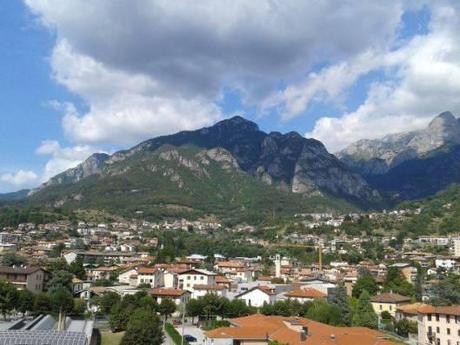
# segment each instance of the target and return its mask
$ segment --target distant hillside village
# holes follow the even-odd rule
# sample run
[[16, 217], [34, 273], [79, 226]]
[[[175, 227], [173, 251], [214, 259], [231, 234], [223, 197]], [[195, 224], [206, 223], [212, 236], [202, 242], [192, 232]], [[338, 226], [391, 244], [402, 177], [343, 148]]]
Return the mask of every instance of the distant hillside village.
[[[253, 236], [262, 230], [246, 224], [227, 226], [214, 219], [190, 221], [183, 219], [155, 222], [128, 220], [106, 223], [60, 221], [43, 224], [24, 223], [0, 231], [0, 291], [28, 291], [32, 293], [30, 305], [0, 305], [1, 311], [8, 321], [0, 323], [0, 338], [10, 336], [20, 339], [42, 333], [51, 338], [50, 343], [67, 333], [75, 344], [97, 344], [101, 337], [97, 318], [108, 321], [112, 330], [124, 330], [126, 325], [116, 323], [114, 314], [123, 312], [113, 306], [133, 303], [133, 298], [149, 298], [175, 331], [180, 331], [185, 318], [189, 318], [205, 344], [240, 344], [256, 340], [261, 343], [309, 344], [308, 339], [327, 339], [320, 344], [391, 344], [395, 340], [416, 344], [456, 345], [460, 336], [460, 236], [454, 232], [444, 236], [420, 236], [403, 238], [398, 248], [396, 235], [379, 236], [351, 235], [342, 230], [344, 223], [360, 222], [364, 214], [297, 214], [293, 221], [312, 232], [291, 230], [267, 239]], [[55, 287], [66, 287], [73, 300], [73, 307], [66, 311], [52, 309]], [[420, 209], [365, 214], [366, 219], [399, 221], [411, 214], [418, 214]], [[255, 255], [231, 255], [219, 251], [224, 242], [230, 242], [254, 248]], [[215, 248], [210, 247], [204, 252], [189, 252], [200, 237], [215, 238]], [[162, 312], [161, 305], [172, 304], [169, 312]], [[325, 226], [332, 230], [326, 233], [314, 231]], [[48, 308], [38, 299], [50, 299]], [[295, 253], [309, 252], [306, 258]]]

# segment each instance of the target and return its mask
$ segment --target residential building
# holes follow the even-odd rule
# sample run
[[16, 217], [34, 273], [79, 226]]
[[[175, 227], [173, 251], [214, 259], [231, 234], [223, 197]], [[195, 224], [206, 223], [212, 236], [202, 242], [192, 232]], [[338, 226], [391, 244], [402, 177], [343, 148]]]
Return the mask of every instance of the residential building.
[[190, 300], [191, 296], [190, 292], [185, 290], [173, 288], [155, 288], [149, 291], [150, 294], [157, 303], [161, 303], [162, 299], [168, 298], [174, 301], [177, 305], [186, 304]]
[[423, 345], [427, 344], [442, 345], [457, 345], [460, 341], [460, 305], [456, 305], [454, 306], [445, 306], [441, 307], [427, 306], [419, 310], [418, 317], [418, 343]]
[[27, 267], [14, 267], [0, 266], [0, 280], [5, 280], [13, 284], [19, 289], [26, 289], [34, 293], [38, 293], [44, 291], [46, 282], [48, 277], [48, 272], [43, 269], [39, 267], [35, 267], [31, 266]]
[[137, 271], [137, 284], [138, 286], [142, 284], [149, 284], [151, 288], [154, 288], [159, 287], [164, 285], [163, 282], [163, 271], [159, 269], [151, 267], [139, 267]]
[[178, 273], [178, 288], [188, 290], [193, 292], [193, 286], [197, 284], [200, 285], [216, 285], [216, 281], [215, 279], [217, 274], [216, 273], [201, 269], [191, 269]]
[[205, 332], [206, 337], [205, 342], [206, 345], [219, 344], [258, 345], [266, 345], [275, 341], [281, 344], [298, 345], [318, 344], [327, 345], [396, 345], [391, 341], [385, 339], [384, 334], [377, 331], [361, 327], [336, 327], [309, 320], [304, 318], [275, 316], [266, 316], [258, 314], [248, 316], [230, 320], [232, 326], [219, 328]]
[[460, 238], [457, 238], [453, 240], [454, 256], [456, 257], [460, 257]]
[[273, 304], [276, 300], [276, 294], [273, 288], [266, 286], [256, 286], [235, 296], [236, 299], [240, 299], [245, 301], [246, 305], [255, 307], [259, 308], [266, 304]]
[[411, 298], [394, 293], [384, 293], [377, 295], [370, 298], [374, 311], [379, 315], [385, 311], [389, 312], [393, 317], [396, 315], [396, 310], [402, 306], [411, 302]]

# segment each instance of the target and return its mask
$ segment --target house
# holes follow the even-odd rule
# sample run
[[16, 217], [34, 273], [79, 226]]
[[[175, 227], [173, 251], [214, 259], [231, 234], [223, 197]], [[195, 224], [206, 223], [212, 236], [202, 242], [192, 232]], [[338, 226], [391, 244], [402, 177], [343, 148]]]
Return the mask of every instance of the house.
[[456, 345], [459, 343], [460, 335], [460, 305], [455, 305], [453, 306], [441, 306], [443, 307], [426, 306], [418, 310], [418, 344], [451, 345]]
[[142, 284], [148, 284], [153, 288], [163, 286], [163, 271], [159, 269], [150, 267], [139, 267], [137, 271], [137, 286], [141, 285]]
[[427, 304], [416, 302], [418, 303], [406, 304], [401, 306], [396, 310], [395, 319], [398, 320], [406, 319], [412, 321], [417, 322], [418, 320], [418, 313], [424, 308], [428, 306]]
[[72, 292], [75, 296], [75, 294], [79, 294], [82, 290], [83, 292], [83, 281], [75, 277], [73, 277], [71, 283], [72, 288]]
[[222, 297], [226, 297], [226, 293], [227, 291], [225, 287], [220, 285], [211, 285], [199, 284], [195, 284], [194, 286], [194, 290], [192, 294], [192, 298], [197, 299], [197, 298], [205, 296], [207, 294], [213, 294]]
[[298, 345], [318, 344], [325, 345], [393, 345], [396, 344], [384, 338], [384, 334], [377, 331], [361, 327], [337, 327], [328, 325], [302, 318], [296, 317], [266, 316], [258, 314], [248, 316], [229, 320], [232, 326], [219, 328], [205, 332], [205, 345], [211, 345], [217, 343], [247, 345], [251, 344], [258, 345], [266, 345], [272, 342], [277, 342], [281, 344]]
[[193, 292], [193, 288], [195, 284], [204, 285], [216, 285], [216, 273], [201, 269], [191, 269], [178, 273], [178, 289], [185, 289]]
[[232, 283], [227, 277], [218, 275], [217, 277], [216, 275], [216, 284], [224, 287], [228, 290], [232, 289], [231, 288]]
[[396, 311], [399, 308], [403, 305], [411, 303], [411, 298], [394, 293], [383, 293], [370, 298], [371, 303], [375, 312], [379, 315], [384, 311], [389, 312], [391, 316], [395, 317]]
[[274, 289], [267, 286], [256, 286], [235, 296], [235, 299], [240, 299], [245, 301], [246, 305], [255, 307], [259, 308], [266, 304], [273, 304], [276, 299], [276, 294], [274, 291]]
[[31, 266], [27, 267], [16, 267], [0, 266], [0, 280], [5, 280], [13, 284], [16, 288], [21, 289], [26, 289], [34, 293], [38, 293], [44, 291], [46, 283], [48, 279], [49, 273], [43, 269], [39, 267], [35, 267]]
[[177, 305], [186, 304], [190, 300], [191, 296], [190, 292], [185, 290], [173, 288], [155, 288], [150, 290], [150, 294], [157, 303], [161, 303], [161, 299], [168, 298], [174, 301]]
[[315, 299], [323, 299], [327, 297], [327, 295], [320, 291], [313, 288], [299, 288], [301, 289], [296, 289], [289, 292], [285, 294], [285, 298], [286, 297], [291, 300], [295, 300], [301, 303], [312, 301]]
[[138, 277], [137, 270], [133, 268], [134, 269], [129, 269], [123, 272], [118, 275], [118, 281], [120, 284], [133, 286], [137, 286], [138, 281]]
[[88, 279], [93, 281], [106, 280], [110, 280], [111, 275], [119, 268], [116, 267], [99, 267], [97, 268], [87, 269], [87, 275]]

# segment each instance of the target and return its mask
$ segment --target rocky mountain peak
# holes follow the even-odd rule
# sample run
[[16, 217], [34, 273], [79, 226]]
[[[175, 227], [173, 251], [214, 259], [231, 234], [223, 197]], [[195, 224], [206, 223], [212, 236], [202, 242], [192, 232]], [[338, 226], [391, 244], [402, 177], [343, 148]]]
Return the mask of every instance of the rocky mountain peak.
[[220, 121], [210, 128], [220, 129], [244, 131], [245, 132], [258, 131], [259, 129], [258, 125], [255, 123], [244, 118], [240, 116], [234, 116], [234, 117]]
[[443, 131], [453, 129], [457, 129], [459, 126], [458, 122], [454, 115], [449, 111], [445, 111], [437, 116], [432, 120], [428, 126], [428, 129], [432, 131]]

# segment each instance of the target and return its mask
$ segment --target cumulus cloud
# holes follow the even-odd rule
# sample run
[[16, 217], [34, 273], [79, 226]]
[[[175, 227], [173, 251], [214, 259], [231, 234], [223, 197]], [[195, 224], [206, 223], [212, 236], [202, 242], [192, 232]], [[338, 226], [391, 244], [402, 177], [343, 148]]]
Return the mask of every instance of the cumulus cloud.
[[62, 147], [58, 141], [52, 140], [47, 140], [42, 142], [40, 146], [37, 148], [36, 153], [40, 155], [45, 155], [51, 157], [45, 166], [42, 174], [40, 178], [41, 182], [45, 182], [52, 177], [66, 170], [76, 166], [87, 158], [93, 153], [99, 150], [88, 145], [79, 145], [71, 147]]
[[35, 172], [28, 170], [27, 171], [23, 170], [20, 170], [14, 173], [5, 173], [0, 175], [0, 181], [7, 184], [11, 185], [16, 188], [29, 188], [35, 186], [39, 181], [39, 176]]
[[[392, 41], [403, 11], [400, 1], [389, 3], [369, 2], [356, 6], [355, 1], [320, 1], [313, 6], [301, 0], [279, 1], [266, 0], [250, 1], [218, 1], [182, 2], [139, 0], [130, 1], [26, 0], [28, 7], [37, 15], [41, 22], [56, 33], [57, 43], [50, 58], [54, 79], [85, 100], [89, 110], [81, 113], [68, 107], [63, 120], [63, 126], [68, 137], [78, 143], [100, 143], [131, 144], [151, 136], [210, 124], [223, 116], [216, 102], [222, 95], [223, 87], [236, 89], [242, 94], [245, 104], [254, 105], [272, 94], [281, 81], [288, 84], [297, 82], [307, 74], [314, 84], [331, 85], [331, 76], [322, 81], [308, 73], [314, 64], [344, 61], [360, 56], [367, 51], [383, 49]], [[292, 89], [286, 93], [296, 94], [291, 105], [294, 112], [307, 97], [298, 94], [303, 91]], [[302, 84], [302, 88], [323, 89], [327, 86], [311, 87]], [[330, 96], [334, 97], [333, 87], [329, 85]], [[342, 89], [351, 83], [344, 81]]]
[[348, 144], [362, 138], [377, 138], [387, 134], [411, 130], [423, 127], [431, 120], [433, 116], [445, 110], [451, 110], [455, 115], [460, 115], [460, 40], [458, 33], [460, 29], [460, 8], [451, 4], [439, 4], [432, 7], [432, 15], [429, 34], [415, 37], [406, 44], [395, 50], [388, 52], [381, 56], [379, 66], [393, 68], [392, 72], [381, 82], [374, 82], [370, 88], [367, 98], [356, 110], [345, 113], [339, 117], [324, 117], [318, 120], [314, 128], [305, 136], [314, 137], [325, 142], [329, 149], [333, 151], [339, 150]]

